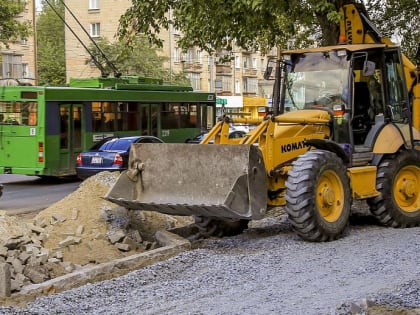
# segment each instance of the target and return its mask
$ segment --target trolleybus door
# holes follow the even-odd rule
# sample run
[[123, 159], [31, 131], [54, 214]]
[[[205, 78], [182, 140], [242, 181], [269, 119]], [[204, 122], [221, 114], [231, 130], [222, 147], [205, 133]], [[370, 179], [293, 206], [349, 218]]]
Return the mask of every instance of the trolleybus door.
[[59, 167], [62, 174], [75, 174], [76, 155], [82, 151], [82, 124], [83, 119], [82, 114], [82, 104], [66, 104], [64, 105], [60, 105], [60, 163]]
[[143, 135], [153, 135], [151, 136], [162, 137], [159, 133], [161, 121], [160, 123], [161, 116], [160, 113], [160, 108], [159, 104], [140, 104], [141, 119], [141, 123], [140, 127]]

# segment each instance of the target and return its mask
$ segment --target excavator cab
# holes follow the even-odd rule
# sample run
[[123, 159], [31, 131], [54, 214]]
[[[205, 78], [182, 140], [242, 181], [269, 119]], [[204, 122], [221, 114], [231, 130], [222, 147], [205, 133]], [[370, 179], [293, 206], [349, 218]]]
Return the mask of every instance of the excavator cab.
[[[320, 109], [331, 113], [331, 140], [341, 145], [347, 153], [357, 153], [361, 150], [372, 152], [374, 143], [373, 138], [386, 123], [394, 123], [404, 136], [404, 143], [408, 146], [412, 146], [412, 139], [409, 131], [411, 114], [403, 75], [399, 50], [395, 48], [387, 48], [382, 44], [371, 44], [369, 45], [344, 45], [296, 51], [287, 51], [283, 52], [284, 63], [283, 72], [284, 81], [280, 103], [283, 112], [307, 109]], [[366, 160], [356, 163], [366, 163], [370, 161]]]

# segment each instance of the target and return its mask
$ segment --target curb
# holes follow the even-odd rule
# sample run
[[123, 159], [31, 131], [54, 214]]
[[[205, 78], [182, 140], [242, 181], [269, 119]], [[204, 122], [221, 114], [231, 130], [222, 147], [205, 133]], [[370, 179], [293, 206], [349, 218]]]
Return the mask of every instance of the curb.
[[67, 290], [83, 285], [87, 283], [92, 283], [99, 280], [111, 279], [113, 274], [115, 276], [120, 276], [134, 270], [139, 269], [160, 261], [166, 260], [184, 251], [191, 249], [191, 243], [180, 236], [165, 230], [156, 231], [155, 237], [161, 247], [156, 249], [126, 257], [109, 262], [83, 268], [71, 273], [37, 284], [32, 284], [24, 287], [17, 293], [10, 297], [16, 297], [32, 295], [35, 296], [49, 294]]

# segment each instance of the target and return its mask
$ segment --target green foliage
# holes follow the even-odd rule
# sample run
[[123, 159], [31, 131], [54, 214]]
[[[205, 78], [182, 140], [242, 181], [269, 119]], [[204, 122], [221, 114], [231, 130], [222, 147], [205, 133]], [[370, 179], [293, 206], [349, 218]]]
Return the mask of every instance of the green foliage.
[[[95, 42], [99, 46], [100, 50], [92, 43], [89, 48], [106, 73], [112, 73], [114, 69], [110, 66], [109, 62], [124, 75], [135, 75], [162, 79], [166, 82], [174, 84], [186, 85], [190, 85], [189, 81], [183, 73], [171, 74], [169, 70], [164, 67], [164, 63], [168, 61], [168, 57], [159, 56], [156, 52], [156, 47], [150, 45], [145, 36], [137, 36], [131, 39], [131, 47], [123, 42], [111, 42], [103, 37]], [[86, 62], [92, 62], [91, 58]]]
[[[41, 85], [47, 84], [52, 85], [64, 85], [66, 81], [65, 56], [65, 45], [64, 24], [63, 22], [49, 5], [44, 4], [43, 9], [37, 21], [37, 30], [38, 64], [38, 80]], [[64, 7], [61, 1], [54, 1], [50, 0], [51, 5], [53, 5], [56, 11], [62, 16], [64, 16]]]
[[[329, 27], [327, 31], [338, 31], [337, 16], [331, 13], [336, 12], [335, 1], [321, 0], [309, 0], [305, 1], [293, 0], [235, 0], [228, 3], [224, 0], [133, 0], [132, 5], [120, 19], [119, 37], [129, 39], [135, 34], [145, 34], [151, 43], [158, 45], [162, 44], [157, 34], [163, 29], [167, 29], [172, 26], [182, 32], [183, 36], [177, 44], [185, 49], [191, 46], [197, 46], [210, 53], [223, 49], [231, 50], [234, 45], [250, 50], [259, 50], [264, 52], [278, 45], [285, 47], [292, 37], [297, 44], [306, 45], [312, 43], [320, 29], [318, 20], [321, 19], [335, 23], [335, 30]], [[313, 37], [308, 37], [308, 30], [312, 33]]]
[[[204, 1], [200, 0], [133, 0], [132, 5], [121, 18], [119, 31], [120, 37], [130, 39], [133, 34], [145, 34], [151, 43], [161, 46], [162, 42], [157, 35], [162, 29], [169, 29], [170, 25], [179, 30], [184, 34], [178, 45], [183, 48], [187, 48], [193, 45], [211, 53], [218, 49], [223, 48], [231, 49], [234, 42], [239, 46], [268, 48], [274, 43], [288, 38], [287, 34], [292, 25], [280, 9], [287, 1], [280, 0], [276, 1], [266, 0], [235, 0], [227, 4], [225, 0]], [[283, 27], [285, 23], [279, 23], [280, 19], [289, 24], [287, 28]], [[173, 8], [170, 15], [168, 14], [169, 8]]]
[[373, 19], [383, 34], [391, 38], [394, 37], [400, 42], [404, 52], [410, 59], [415, 61], [420, 65], [420, 29], [419, 25], [420, 7], [420, 2], [417, 0], [369, 0], [366, 5], [371, 19]]
[[[196, 46], [210, 53], [224, 49], [229, 51], [235, 45], [248, 50], [259, 50], [263, 53], [275, 46], [285, 47], [292, 39], [296, 48], [307, 46], [317, 41], [322, 45], [336, 44], [339, 32], [339, 22], [341, 17], [337, 10], [348, 0], [231, 0], [132, 0], [132, 5], [120, 19], [119, 37], [129, 40], [138, 34], [145, 34], [150, 42], [156, 45], [162, 45], [162, 41], [158, 38], [158, 34], [164, 29], [168, 30], [170, 26], [182, 32], [182, 36], [177, 45], [185, 49], [192, 46]], [[419, 42], [418, 33], [419, 0], [366, 0], [368, 9], [375, 8], [377, 13], [374, 20], [378, 28], [391, 31], [398, 29], [402, 38], [403, 50], [408, 51], [414, 51]]]
[[0, 43], [7, 47], [10, 41], [15, 41], [19, 39], [27, 39], [31, 31], [31, 27], [29, 22], [21, 22], [14, 19], [25, 9], [25, 3], [20, 1], [0, 0]]

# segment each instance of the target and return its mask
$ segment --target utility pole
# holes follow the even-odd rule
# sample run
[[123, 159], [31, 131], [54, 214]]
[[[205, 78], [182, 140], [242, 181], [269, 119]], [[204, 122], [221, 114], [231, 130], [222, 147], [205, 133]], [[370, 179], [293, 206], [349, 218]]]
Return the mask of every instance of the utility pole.
[[208, 55], [209, 61], [209, 65], [210, 71], [209, 76], [210, 74], [210, 92], [214, 92], [213, 75], [213, 62], [214, 60], [212, 55]]

